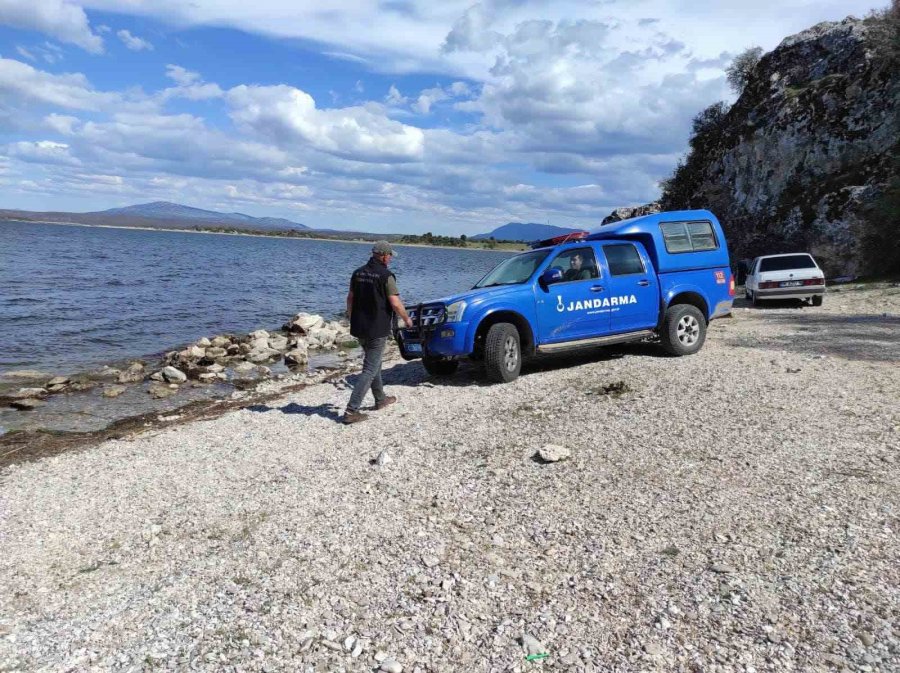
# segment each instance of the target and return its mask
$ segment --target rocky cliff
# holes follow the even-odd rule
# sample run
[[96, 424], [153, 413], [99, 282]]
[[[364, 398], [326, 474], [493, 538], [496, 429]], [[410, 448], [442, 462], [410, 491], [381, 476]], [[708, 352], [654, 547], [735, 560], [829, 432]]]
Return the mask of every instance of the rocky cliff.
[[900, 271], [900, 223], [896, 205], [900, 186], [897, 179], [900, 115], [900, 14], [896, 1], [892, 10], [864, 19], [848, 18], [840, 22], [823, 23], [788, 38], [758, 61], [737, 101], [729, 108], [723, 104], [712, 106], [696, 117], [690, 152], [663, 187], [662, 208], [709, 208], [719, 216], [726, 230], [734, 259], [762, 254], [810, 250], [832, 274]]

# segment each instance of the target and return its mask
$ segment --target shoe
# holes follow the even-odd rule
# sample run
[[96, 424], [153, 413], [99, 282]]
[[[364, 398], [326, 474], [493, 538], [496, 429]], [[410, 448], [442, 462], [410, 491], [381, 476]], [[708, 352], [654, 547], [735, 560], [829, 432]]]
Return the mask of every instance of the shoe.
[[380, 410], [398, 401], [396, 396], [387, 396], [382, 400], [375, 403], [374, 410]]
[[364, 421], [368, 419], [368, 415], [365, 414], [358, 411], [353, 411], [347, 410], [344, 415], [342, 420], [344, 424], [351, 424], [360, 422]]

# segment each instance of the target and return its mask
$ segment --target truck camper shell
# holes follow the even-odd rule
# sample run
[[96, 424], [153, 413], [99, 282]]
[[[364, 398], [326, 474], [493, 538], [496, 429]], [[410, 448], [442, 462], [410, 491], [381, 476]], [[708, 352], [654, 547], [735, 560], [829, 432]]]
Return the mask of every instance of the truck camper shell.
[[585, 240], [621, 239], [638, 241], [643, 244], [659, 274], [663, 274], [729, 266], [729, 259], [726, 241], [720, 224], [715, 216], [708, 210], [685, 210], [656, 213], [629, 219], [601, 226], [590, 231]]

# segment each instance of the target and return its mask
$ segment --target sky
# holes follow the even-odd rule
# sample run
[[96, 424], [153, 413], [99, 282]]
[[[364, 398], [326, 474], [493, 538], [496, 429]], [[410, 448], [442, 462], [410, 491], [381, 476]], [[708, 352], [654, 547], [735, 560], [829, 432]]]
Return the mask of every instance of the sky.
[[328, 0], [0, 0], [0, 208], [82, 212], [162, 200], [221, 211], [288, 218], [312, 227], [402, 233], [477, 234], [511, 221], [543, 222], [568, 227], [595, 227], [613, 208], [650, 202], [685, 151], [692, 117], [716, 100], [734, 101], [723, 72], [734, 56], [750, 46], [771, 50], [784, 38], [820, 22], [860, 16], [881, 5], [869, 0], [719, 0], [555, 0]]

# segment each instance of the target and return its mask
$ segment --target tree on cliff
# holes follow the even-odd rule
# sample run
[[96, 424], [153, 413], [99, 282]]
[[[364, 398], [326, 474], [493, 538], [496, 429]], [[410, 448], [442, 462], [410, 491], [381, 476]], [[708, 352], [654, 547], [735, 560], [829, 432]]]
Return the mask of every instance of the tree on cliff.
[[758, 64], [763, 53], [762, 47], [752, 47], [747, 49], [736, 57], [726, 69], [726, 78], [733, 91], [738, 95], [741, 94], [750, 80]]

